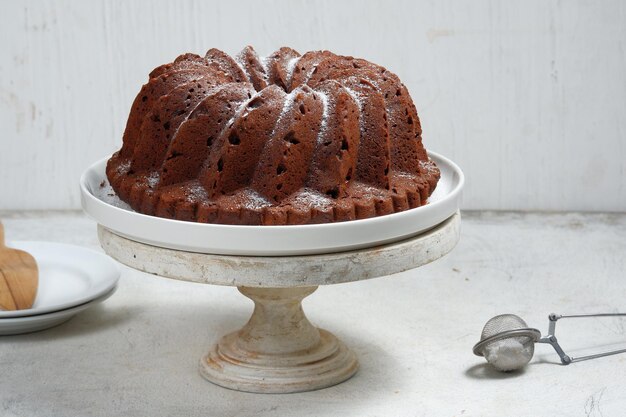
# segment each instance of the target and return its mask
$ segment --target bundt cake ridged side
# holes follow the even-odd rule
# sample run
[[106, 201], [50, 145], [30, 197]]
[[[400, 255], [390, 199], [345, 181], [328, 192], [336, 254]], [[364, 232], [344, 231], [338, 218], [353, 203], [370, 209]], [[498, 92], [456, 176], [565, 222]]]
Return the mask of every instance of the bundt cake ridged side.
[[435, 188], [440, 175], [438, 168], [430, 161], [422, 144], [420, 121], [408, 91], [395, 74], [370, 62], [325, 51], [308, 52], [302, 56], [293, 49], [284, 47], [263, 59], [249, 46], [234, 58], [219, 50], [211, 48], [204, 57], [193, 54], [180, 55], [174, 62], [155, 68], [133, 103], [124, 134], [122, 148], [112, 156], [107, 165], [106, 174], [116, 194], [138, 212], [180, 220], [230, 224], [267, 225], [319, 223], [368, 218], [405, 210], [423, 205]]

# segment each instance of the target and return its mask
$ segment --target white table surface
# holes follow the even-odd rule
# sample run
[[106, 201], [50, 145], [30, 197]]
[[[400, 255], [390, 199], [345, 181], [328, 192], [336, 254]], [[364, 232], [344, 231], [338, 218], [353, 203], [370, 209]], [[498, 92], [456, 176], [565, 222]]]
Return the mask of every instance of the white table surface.
[[[538, 344], [533, 361], [523, 373], [501, 374], [491, 370], [470, 351], [487, 319], [506, 311], [521, 315], [529, 325], [547, 331], [547, 313], [582, 313], [626, 311], [626, 214], [559, 214], [463, 213], [461, 242], [451, 254], [425, 267], [381, 279], [322, 287], [303, 303], [310, 321], [335, 333], [359, 355], [361, 368], [355, 377], [340, 385], [314, 392], [277, 395], [248, 394], [224, 389], [206, 382], [197, 372], [197, 361], [218, 337], [245, 324], [253, 305], [234, 288], [196, 284], [164, 279], [124, 268], [119, 290], [112, 298], [54, 329], [26, 335], [0, 337], [0, 416], [252, 416], [623, 416], [626, 412], [626, 354], [562, 366], [549, 346]], [[78, 212], [22, 213], [0, 213], [8, 240], [51, 240], [99, 249], [95, 223]], [[606, 318], [558, 322], [557, 334], [566, 352], [573, 355], [626, 346], [626, 320]]]

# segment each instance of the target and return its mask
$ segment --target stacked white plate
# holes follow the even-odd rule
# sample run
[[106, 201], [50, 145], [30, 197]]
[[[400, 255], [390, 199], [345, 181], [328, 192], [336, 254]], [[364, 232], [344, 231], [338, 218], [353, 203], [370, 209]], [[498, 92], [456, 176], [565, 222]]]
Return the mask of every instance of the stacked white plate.
[[92, 306], [105, 300], [115, 292], [120, 275], [120, 271], [116, 264], [105, 255], [88, 249], [72, 245], [49, 242], [21, 241], [7, 242], [8, 247], [24, 250], [35, 258], [39, 271], [39, 284], [36, 299], [31, 309], [8, 311], [0, 310], [0, 335], [8, 335], [32, 332], [49, 328], [60, 324]]

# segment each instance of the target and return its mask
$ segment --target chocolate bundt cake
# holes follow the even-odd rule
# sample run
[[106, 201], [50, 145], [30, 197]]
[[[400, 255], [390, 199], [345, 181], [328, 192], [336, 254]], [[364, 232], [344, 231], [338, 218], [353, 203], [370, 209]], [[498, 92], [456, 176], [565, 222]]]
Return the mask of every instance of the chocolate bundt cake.
[[260, 58], [251, 47], [247, 47], [234, 58], [219, 50], [211, 48], [204, 57], [193, 54], [183, 54], [173, 62], [154, 69], [133, 103], [124, 134], [122, 148], [109, 159], [106, 170], [109, 181], [118, 196], [138, 212], [179, 220], [242, 225], [279, 225], [333, 222], [367, 218], [402, 211], [425, 204], [441, 174], [422, 146], [420, 121], [409, 93], [397, 76], [382, 67], [364, 60], [323, 51], [308, 52], [303, 55], [285, 46], [266, 58]]

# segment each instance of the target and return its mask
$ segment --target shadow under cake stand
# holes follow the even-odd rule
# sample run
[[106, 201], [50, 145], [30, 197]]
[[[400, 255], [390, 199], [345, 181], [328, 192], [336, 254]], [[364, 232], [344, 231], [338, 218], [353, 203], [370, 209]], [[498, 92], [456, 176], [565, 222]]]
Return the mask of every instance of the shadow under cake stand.
[[460, 234], [460, 215], [458, 212], [427, 232], [396, 242], [367, 248], [335, 253], [298, 256], [242, 256], [207, 254], [165, 248], [138, 242], [116, 234], [102, 225], [97, 226], [101, 244], [106, 253], [122, 263], [140, 271], [180, 280], [220, 285], [237, 286], [241, 293], [254, 301], [254, 312], [245, 327], [221, 338], [200, 361], [200, 372], [205, 378], [218, 385], [236, 390], [263, 393], [284, 393], [314, 390], [337, 384], [350, 378], [358, 370], [358, 361], [355, 354], [330, 332], [313, 326], [304, 314], [301, 303], [304, 298], [314, 292], [318, 286], [362, 280], [394, 274], [427, 264], [449, 253], [458, 242]]

